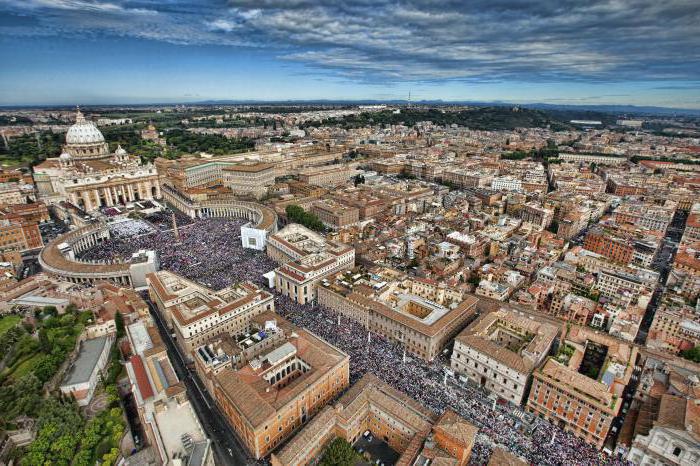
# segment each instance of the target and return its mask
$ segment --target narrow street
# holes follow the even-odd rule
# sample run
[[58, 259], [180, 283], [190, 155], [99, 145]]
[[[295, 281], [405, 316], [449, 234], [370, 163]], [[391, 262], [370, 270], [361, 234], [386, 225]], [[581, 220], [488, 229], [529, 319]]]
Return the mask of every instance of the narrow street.
[[195, 371], [188, 367], [179, 349], [165, 326], [157, 309], [150, 300], [146, 299], [159, 330], [161, 336], [166, 345], [170, 359], [179, 378], [185, 382], [189, 398], [208, 437], [212, 442], [212, 446], [217, 465], [233, 465], [237, 466], [257, 464], [255, 459], [251, 458], [243, 445], [227, 422], [225, 417], [218, 408], [214, 401], [204, 388]]

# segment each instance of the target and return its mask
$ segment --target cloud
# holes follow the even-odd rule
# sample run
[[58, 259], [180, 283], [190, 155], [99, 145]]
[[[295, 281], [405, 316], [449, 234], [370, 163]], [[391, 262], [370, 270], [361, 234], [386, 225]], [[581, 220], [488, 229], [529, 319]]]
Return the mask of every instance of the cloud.
[[465, 80], [472, 82], [512, 80], [536, 82], [618, 82], [640, 80], [689, 81], [700, 77], [700, 35], [696, 32], [700, 19], [700, 4], [695, 0], [592, 0], [585, 2], [570, 0], [472, 0], [468, 2], [453, 0], [355, 0], [349, 3], [330, 0], [232, 0], [228, 1], [142, 0], [0, 0], [0, 9], [35, 17], [38, 25], [0, 26], [0, 34], [19, 34], [28, 35], [100, 33], [196, 45], [207, 44], [264, 48], [274, 51], [284, 60], [302, 63], [315, 73], [325, 72], [347, 80], [370, 82]]
[[237, 23], [224, 19], [217, 19], [212, 21], [208, 21], [206, 24], [213, 30], [217, 30], [226, 32], [230, 32], [240, 27]]

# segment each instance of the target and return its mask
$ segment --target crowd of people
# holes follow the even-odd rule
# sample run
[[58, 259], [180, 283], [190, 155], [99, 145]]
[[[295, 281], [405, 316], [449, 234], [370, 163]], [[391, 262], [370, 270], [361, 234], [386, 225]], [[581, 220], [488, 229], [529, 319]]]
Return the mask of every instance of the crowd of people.
[[[623, 461], [605, 455], [583, 441], [545, 421], [533, 417], [527, 428], [523, 423], [524, 413], [517, 407], [495, 403], [483, 389], [467, 385], [445, 374], [444, 368], [448, 361], [439, 358], [430, 363], [405, 353], [402, 347], [377, 334], [367, 332], [361, 324], [351, 319], [341, 318], [331, 310], [312, 304], [301, 305], [281, 295], [275, 295], [277, 312], [296, 325], [307, 329], [349, 354], [351, 385], [369, 371], [438, 414], [450, 408], [479, 428], [471, 459], [471, 464], [486, 464], [493, 448], [499, 446], [533, 464], [554, 465], [580, 465], [627, 464]], [[168, 223], [163, 215], [152, 233], [128, 239], [115, 238], [84, 252], [82, 259], [106, 261], [123, 259], [140, 249], [155, 249], [158, 253], [162, 267], [217, 290], [239, 281], [251, 281], [267, 287], [262, 275], [278, 266], [262, 252], [242, 248], [239, 229], [247, 221], [215, 218], [191, 220], [178, 227], [179, 239], [171, 229], [162, 228]]]
[[113, 233], [111, 239], [83, 252], [78, 256], [80, 260], [106, 263], [128, 261], [137, 250], [147, 249], [156, 251], [162, 268], [184, 276], [212, 289], [217, 290], [242, 281], [261, 281], [263, 273], [273, 270], [278, 265], [259, 251], [242, 248], [240, 228], [247, 220], [214, 218], [191, 220], [183, 225], [178, 221], [177, 225], [177, 238], [172, 225], [172, 215], [167, 215], [170, 219], [170, 229], [162, 229], [160, 225], [166, 225], [164, 217], [148, 234], [138, 234], [143, 228], [132, 222], [130, 228], [138, 233], [131, 237]]
[[608, 457], [583, 441], [545, 421], [533, 418], [534, 428], [530, 436], [524, 428], [522, 418], [524, 413], [511, 405], [494, 403], [487, 393], [479, 388], [466, 385], [445, 374], [444, 368], [447, 361], [438, 359], [430, 363], [404, 353], [401, 346], [373, 333], [369, 334], [359, 322], [344, 317], [338, 320], [338, 314], [319, 305], [300, 305], [279, 294], [276, 298], [276, 309], [278, 313], [300, 327], [304, 327], [333, 344], [350, 355], [350, 376], [352, 384], [367, 372], [371, 372], [395, 388], [407, 394], [435, 412], [440, 413], [449, 408], [461, 415], [480, 429], [472, 455], [471, 464], [485, 464], [494, 446], [500, 446], [533, 464], [562, 465], [574, 464], [579, 465], [627, 464], [623, 461]]
[[141, 220], [124, 219], [126, 220], [111, 223], [109, 226], [110, 233], [114, 238], [125, 239], [131, 239], [135, 237], [155, 232], [153, 227], [148, 223]]

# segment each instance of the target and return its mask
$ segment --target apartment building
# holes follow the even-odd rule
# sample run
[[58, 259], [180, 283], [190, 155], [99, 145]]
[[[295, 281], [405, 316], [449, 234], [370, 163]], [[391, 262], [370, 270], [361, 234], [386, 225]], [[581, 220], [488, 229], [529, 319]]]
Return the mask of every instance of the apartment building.
[[658, 251], [660, 242], [658, 237], [633, 233], [626, 233], [618, 231], [613, 228], [607, 228], [600, 226], [595, 226], [589, 231], [584, 239], [584, 248], [604, 256], [616, 263], [637, 265], [641, 267], [650, 267]]
[[175, 336], [176, 341], [189, 358], [193, 350], [212, 337], [224, 333], [239, 333], [248, 327], [251, 318], [265, 311], [274, 311], [274, 301], [272, 295], [249, 282], [238, 283], [218, 291], [214, 291], [169, 271], [160, 271], [146, 275], [146, 280], [150, 298], [157, 306], [160, 313]]
[[4, 205], [23, 204], [27, 203], [27, 196], [33, 195], [33, 185], [28, 185], [15, 182], [0, 182], [0, 205]]
[[333, 229], [337, 229], [359, 223], [359, 208], [346, 205], [330, 199], [316, 201], [312, 203], [310, 211], [318, 217], [323, 222], [326, 227]]
[[585, 327], [571, 326], [563, 337], [557, 355], [546, 360], [541, 368], [533, 372], [533, 381], [527, 404], [528, 411], [555, 424], [598, 448], [602, 448], [614, 418], [619, 414], [623, 403], [622, 394], [631, 378], [637, 359], [637, 348], [614, 338]]
[[669, 207], [653, 206], [645, 204], [630, 203], [626, 203], [619, 206], [614, 210], [612, 215], [616, 223], [621, 224], [629, 224], [652, 231], [657, 231], [665, 233], [674, 216], [674, 209]]
[[635, 180], [628, 179], [619, 175], [610, 175], [607, 180], [606, 192], [619, 196], [637, 196], [647, 194], [647, 186]]
[[368, 331], [376, 332], [404, 346], [407, 352], [429, 361], [434, 359], [449, 341], [476, 316], [476, 308], [477, 298], [449, 288], [444, 285], [432, 284], [423, 280], [410, 278], [397, 271], [390, 269], [377, 269], [366, 273], [359, 270], [347, 271], [328, 278], [318, 287], [318, 302], [340, 314], [363, 323]]
[[558, 332], [557, 328], [549, 324], [531, 320], [506, 310], [500, 310], [482, 316], [459, 334], [456, 338], [451, 360], [451, 368], [457, 374], [466, 376], [476, 384], [515, 404], [521, 404], [534, 369], [539, 366], [547, 355]]
[[536, 226], [541, 229], [547, 229], [551, 224], [554, 217], [554, 211], [550, 209], [541, 206], [535, 203], [526, 203], [520, 211], [520, 218], [524, 221]]
[[692, 244], [700, 242], [700, 202], [693, 205], [691, 212], [688, 217], [680, 244], [685, 245]]
[[313, 334], [290, 323], [271, 311], [257, 316], [251, 323], [258, 326], [257, 335], [263, 340], [261, 332], [282, 332], [284, 336], [271, 347], [260, 345], [249, 354], [249, 363], [242, 365], [229, 364], [210, 376], [213, 389], [213, 397], [248, 450], [257, 459], [263, 458], [282, 443], [320, 411], [332, 399], [344, 390], [349, 384], [349, 356]]
[[649, 270], [634, 268], [627, 268], [626, 270], [604, 269], [599, 272], [595, 288], [599, 290], [603, 296], [613, 300], [623, 299], [627, 301], [636, 301], [644, 294], [650, 298], [656, 286], [660, 273]]
[[491, 185], [491, 189], [499, 191], [515, 191], [519, 192], [523, 191], [523, 184], [521, 180], [513, 177], [503, 176], [505, 177], [498, 177], [493, 179]]
[[326, 166], [308, 168], [300, 171], [298, 177], [300, 181], [312, 185], [324, 187], [332, 187], [344, 185], [359, 172], [356, 169], [346, 164], [335, 164]]
[[462, 250], [466, 257], [475, 258], [484, 257], [488, 243], [482, 236], [466, 234], [457, 231], [449, 233], [446, 237], [446, 241], [458, 245]]
[[675, 256], [667, 282], [668, 287], [678, 294], [690, 300], [696, 299], [700, 294], [700, 242], [689, 245], [680, 246]]
[[6, 205], [0, 208], [0, 218], [18, 221], [22, 223], [43, 223], [50, 220], [50, 216], [46, 204], [42, 202], [37, 202], [29, 204], [18, 204]]
[[23, 252], [27, 250], [40, 248], [44, 246], [43, 240], [37, 223], [5, 219], [0, 219], [0, 252], [4, 253], [11, 251]]
[[648, 347], [676, 355], [680, 350], [688, 350], [700, 345], [700, 315], [695, 308], [688, 305], [681, 299], [677, 299], [664, 295], [661, 303], [655, 314], [648, 334], [647, 343]]
[[333, 439], [339, 437], [353, 444], [368, 430], [376, 438], [381, 438], [399, 455], [396, 465], [449, 465], [464, 466], [468, 463], [478, 429], [451, 410], [447, 410], [439, 417], [405, 394], [396, 390], [369, 372], [349, 389], [334, 406], [327, 406], [285, 446], [271, 455], [271, 466], [303, 466], [314, 463]]
[[319, 281], [335, 273], [353, 268], [355, 264], [355, 252], [354, 248], [338, 242], [329, 241], [320, 235], [299, 224], [290, 224], [275, 234], [270, 236], [267, 243], [267, 252], [268, 256], [282, 265], [275, 270], [275, 289], [279, 292], [302, 304], [314, 301]]

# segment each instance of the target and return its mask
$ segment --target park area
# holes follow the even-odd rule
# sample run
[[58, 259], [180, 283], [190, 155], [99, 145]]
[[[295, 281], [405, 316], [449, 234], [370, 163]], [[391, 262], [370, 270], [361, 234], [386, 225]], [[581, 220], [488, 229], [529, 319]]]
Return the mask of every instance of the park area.
[[55, 308], [48, 307], [31, 315], [23, 317], [15, 315], [0, 317], [0, 429], [11, 434], [30, 424], [35, 427], [36, 437], [30, 445], [11, 451], [11, 458], [18, 460], [17, 464], [29, 466], [51, 465], [93, 465], [98, 461], [104, 465], [114, 465], [119, 456], [119, 445], [126, 427], [115, 383], [122, 369], [117, 349], [113, 352], [108, 372], [101, 389], [106, 398], [104, 409], [86, 416], [72, 397], [64, 395], [56, 389], [85, 325], [93, 318], [92, 312], [82, 312], [70, 306], [63, 315], [59, 315]]

